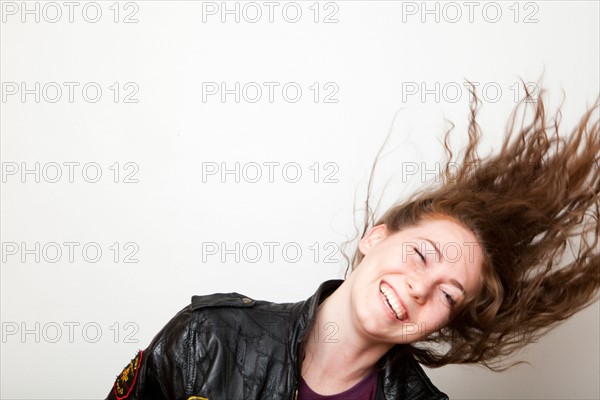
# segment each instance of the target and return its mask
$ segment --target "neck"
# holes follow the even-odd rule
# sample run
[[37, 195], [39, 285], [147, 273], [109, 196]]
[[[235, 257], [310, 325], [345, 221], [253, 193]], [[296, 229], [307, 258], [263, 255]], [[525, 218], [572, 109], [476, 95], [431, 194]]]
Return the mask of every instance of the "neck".
[[317, 311], [314, 325], [305, 343], [305, 357], [302, 363], [301, 375], [311, 389], [321, 394], [333, 394], [341, 392], [350, 388], [371, 372], [376, 363], [394, 344], [376, 343], [356, 326], [351, 310], [349, 281], [345, 281], [337, 290], [321, 303]]

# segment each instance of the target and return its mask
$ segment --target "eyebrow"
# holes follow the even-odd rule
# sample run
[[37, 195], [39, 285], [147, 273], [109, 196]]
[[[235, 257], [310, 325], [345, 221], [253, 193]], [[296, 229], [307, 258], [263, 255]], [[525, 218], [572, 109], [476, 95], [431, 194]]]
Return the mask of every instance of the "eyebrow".
[[[441, 252], [439, 248], [434, 242], [427, 238], [420, 237], [418, 238], [428, 242], [433, 246], [436, 252], [440, 259], [441, 260], [443, 261], [444, 259]], [[460, 282], [453, 278], [451, 280], [450, 278], [450, 283], [456, 287], [461, 291], [463, 295], [466, 295], [464, 288]]]
[[459, 289], [460, 289], [464, 297], [465, 294], [466, 295], [465, 291], [463, 287], [460, 282], [459, 282], [455, 279], [451, 279], [450, 282], [452, 284]]
[[436, 244], [428, 238], [418, 237], [418, 238], [426, 241], [430, 243], [434, 248], [440, 260], [443, 261], [444, 259], [440, 250]]

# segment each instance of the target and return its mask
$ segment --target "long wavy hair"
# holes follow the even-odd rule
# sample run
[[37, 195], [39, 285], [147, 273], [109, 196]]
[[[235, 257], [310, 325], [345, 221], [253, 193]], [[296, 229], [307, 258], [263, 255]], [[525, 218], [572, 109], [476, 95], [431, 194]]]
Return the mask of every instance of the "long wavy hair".
[[[483, 249], [482, 288], [477, 296], [453, 315], [449, 324], [419, 343], [408, 346], [395, 346], [395, 353], [410, 352], [419, 362], [430, 367], [437, 367], [452, 363], [477, 363], [496, 371], [509, 368], [501, 362], [505, 357], [537, 339], [558, 323], [596, 301], [600, 284], [600, 252], [598, 243], [600, 234], [600, 122], [598, 117], [599, 99], [583, 115], [575, 128], [565, 136], [558, 135], [562, 115], [560, 107], [550, 122], [547, 117], [544, 102], [545, 90], [541, 89], [536, 100], [523, 81], [526, 97], [518, 103], [510, 115], [502, 145], [498, 152], [483, 159], [476, 153], [481, 131], [476, 120], [480, 105], [474, 86], [470, 87], [471, 97], [467, 144], [462, 160], [454, 160], [448, 139], [454, 125], [445, 133], [444, 144], [446, 159], [435, 185], [421, 188], [400, 204], [393, 206], [376, 220], [369, 203], [374, 170], [385, 141], [372, 164], [365, 204], [365, 218], [361, 238], [374, 225], [385, 224], [391, 233], [440, 215], [449, 216], [473, 232]], [[527, 125], [523, 119], [519, 130], [514, 129], [520, 107], [533, 109], [533, 118]], [[357, 248], [353, 257], [344, 256], [353, 271], [364, 257]], [[565, 262], [567, 245], [572, 253], [571, 262]]]

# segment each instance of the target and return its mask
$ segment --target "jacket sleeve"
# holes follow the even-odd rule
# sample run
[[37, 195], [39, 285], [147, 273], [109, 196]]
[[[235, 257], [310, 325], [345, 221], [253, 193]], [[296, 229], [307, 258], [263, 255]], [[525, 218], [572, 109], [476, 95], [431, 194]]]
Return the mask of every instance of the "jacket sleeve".
[[111, 400], [167, 400], [183, 398], [186, 390], [186, 382], [190, 367], [188, 358], [190, 345], [190, 324], [193, 314], [191, 306], [187, 306], [171, 319], [154, 338], [148, 347], [144, 350], [140, 350], [117, 377], [106, 399]]

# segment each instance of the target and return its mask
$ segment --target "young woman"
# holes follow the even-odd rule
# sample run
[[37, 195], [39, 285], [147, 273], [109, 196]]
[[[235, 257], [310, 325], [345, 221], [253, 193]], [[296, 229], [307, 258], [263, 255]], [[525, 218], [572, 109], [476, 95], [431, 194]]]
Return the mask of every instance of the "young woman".
[[[600, 283], [600, 127], [598, 102], [584, 114], [575, 129], [566, 136], [559, 136], [560, 111], [550, 123], [544, 110], [543, 90], [535, 103], [529, 93], [522, 104], [533, 104], [535, 114], [530, 124], [514, 129], [518, 105], [511, 116], [502, 147], [497, 154], [481, 160], [476, 150], [480, 135], [476, 117], [479, 103], [472, 89], [475, 100], [471, 108], [468, 144], [458, 169], [450, 168], [453, 156], [446, 133], [445, 147], [448, 155], [441, 185], [426, 187], [390, 209], [375, 222], [367, 200], [367, 215], [357, 251], [349, 261], [352, 271], [346, 280], [327, 281], [305, 302], [280, 304], [255, 300], [236, 293], [192, 297], [192, 303], [181, 311], [160, 331], [146, 350], [140, 351], [117, 378], [107, 398], [112, 399], [330, 399], [447, 399], [429, 380], [418, 363], [434, 367], [455, 363], [478, 363], [493, 369], [503, 369], [502, 358], [536, 339], [550, 328], [595, 301]], [[564, 254], [568, 246], [572, 254]]]

